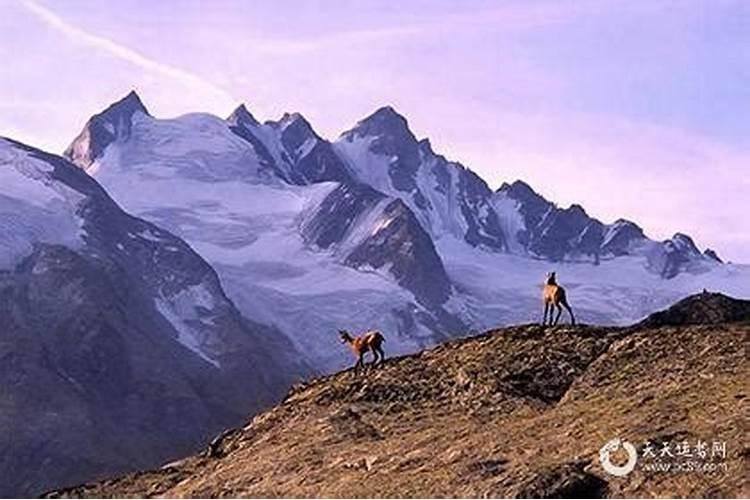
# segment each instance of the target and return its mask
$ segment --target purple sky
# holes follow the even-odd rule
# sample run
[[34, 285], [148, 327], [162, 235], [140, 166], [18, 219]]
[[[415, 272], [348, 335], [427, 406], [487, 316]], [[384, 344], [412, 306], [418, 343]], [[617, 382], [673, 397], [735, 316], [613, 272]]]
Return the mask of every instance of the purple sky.
[[201, 110], [225, 116], [241, 101], [260, 119], [278, 118], [284, 111], [300, 111], [330, 140], [381, 105], [390, 104], [406, 116], [418, 137], [429, 136], [436, 150], [476, 170], [495, 189], [502, 181], [523, 178], [543, 194], [564, 206], [576, 202], [607, 223], [621, 216], [639, 222], [651, 237], [666, 238], [679, 231], [694, 235], [700, 247], [711, 246], [727, 259], [750, 263], [750, 220], [745, 212], [750, 191], [750, 2], [742, 0], [542, 1], [210, 1], [1, 0], [0, 7], [0, 133], [60, 153], [89, 116], [135, 87], [155, 116], [168, 117]]

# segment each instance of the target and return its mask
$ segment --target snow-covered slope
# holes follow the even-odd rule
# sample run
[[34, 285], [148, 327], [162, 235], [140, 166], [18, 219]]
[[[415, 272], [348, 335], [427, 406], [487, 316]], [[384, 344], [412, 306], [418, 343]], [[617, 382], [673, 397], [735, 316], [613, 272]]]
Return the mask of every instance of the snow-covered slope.
[[25, 257], [31, 254], [35, 243], [58, 244], [76, 249], [82, 247], [84, 234], [83, 227], [84, 221], [79, 214], [80, 205], [86, 199], [83, 194], [64, 183], [53, 179], [54, 166], [31, 157], [27, 150], [5, 139], [0, 140], [0, 269], [12, 269]]
[[435, 153], [427, 139], [418, 140], [409, 128], [406, 119], [390, 107], [384, 107], [358, 123], [354, 128], [342, 134], [334, 146], [356, 179], [380, 191], [399, 198], [411, 208], [422, 225], [436, 242], [445, 237], [461, 239], [471, 246], [551, 261], [590, 262], [627, 255], [640, 255], [644, 268], [665, 278], [671, 278], [682, 272], [702, 272], [715, 266], [719, 260], [711, 251], [702, 255], [689, 238], [678, 235], [666, 242], [655, 242], [647, 238], [639, 227], [631, 222], [623, 220], [607, 225], [590, 216], [577, 204], [563, 209], [545, 199], [520, 180], [503, 186], [493, 194], [484, 181], [470, 170]]
[[3, 388], [0, 394], [0, 445], [4, 451], [0, 466], [0, 494], [4, 496], [37, 495], [45, 489], [158, 464], [165, 460], [192, 451], [225, 426], [238, 424], [247, 415], [276, 400], [304, 368], [293, 348], [277, 330], [244, 319], [225, 295], [213, 269], [183, 241], [158, 226], [124, 213], [92, 178], [66, 160], [7, 139], [0, 139], [0, 353]]
[[354, 128], [344, 133], [334, 145], [336, 150], [346, 161], [355, 178], [382, 192], [401, 199], [416, 215], [422, 225], [435, 240], [447, 235], [459, 237], [472, 246], [481, 246], [494, 250], [505, 250], [507, 246], [498, 217], [488, 201], [492, 193], [484, 181], [471, 171], [434, 153], [428, 140], [418, 141], [408, 127], [406, 119], [390, 107], [384, 107], [358, 123]]
[[[215, 268], [233, 301], [247, 317], [279, 327], [295, 344], [304, 358], [323, 371], [338, 368], [348, 362], [347, 353], [336, 343], [335, 332], [340, 328], [381, 328], [389, 333], [389, 350], [393, 353], [414, 351], [465, 327], [446, 307], [451, 288], [444, 274], [431, 240], [400, 201], [373, 191], [375, 206], [368, 206], [367, 196], [356, 190], [356, 183], [311, 182], [308, 173], [330, 171], [319, 163], [302, 168], [299, 163], [320, 147], [331, 146], [318, 138], [300, 116], [288, 115], [279, 122], [261, 125], [242, 107], [226, 122], [210, 115], [188, 115], [171, 120], [158, 120], [141, 111], [132, 114], [127, 133], [106, 146], [90, 165], [82, 164], [124, 208], [182, 237]], [[333, 206], [336, 193], [350, 188], [348, 196], [362, 196], [363, 210], [356, 223], [336, 240], [327, 241], [312, 228], [321, 223], [321, 207]], [[298, 126], [309, 132], [313, 145], [301, 143], [285, 133]], [[333, 218], [321, 224], [345, 224], [346, 216], [333, 210], [324, 214]], [[120, 114], [116, 104], [97, 117], [105, 120], [108, 113]], [[328, 152], [314, 157], [329, 166]], [[292, 151], [298, 151], [295, 164]]]
[[[520, 180], [492, 192], [484, 181], [470, 170], [435, 153], [428, 140], [415, 138], [405, 119], [389, 107], [379, 109], [331, 145], [315, 133], [309, 123], [297, 113], [261, 124], [241, 105], [225, 122], [208, 115], [189, 115], [172, 120], [156, 120], [130, 102], [122, 112], [117, 104], [97, 116], [97, 123], [116, 123], [128, 133], [119, 134], [96, 154], [86, 153], [82, 163], [126, 208], [182, 236], [216, 267], [232, 298], [248, 316], [277, 325], [324, 371], [344, 364], [345, 356], [329, 349], [329, 335], [339, 327], [367, 328], [380, 327], [398, 337], [396, 351], [405, 351], [461, 329], [458, 325], [480, 326], [537, 319], [539, 283], [551, 268], [580, 295], [581, 321], [619, 323], [635, 320], [686, 292], [709, 287], [748, 296], [746, 267], [724, 265], [710, 249], [701, 253], [689, 237], [679, 234], [667, 241], [653, 241], [634, 223], [623, 219], [607, 225], [588, 215], [580, 205], [560, 209]], [[71, 151], [90, 150], [73, 143]]]
[[271, 121], [261, 124], [254, 118], [243, 104], [236, 109], [227, 120], [231, 131], [251, 144], [259, 159], [260, 164], [267, 168], [271, 168], [281, 179], [293, 184], [303, 185], [317, 182], [332, 181], [346, 182], [350, 180], [350, 176], [342, 161], [333, 151], [331, 144], [318, 136], [304, 117], [298, 113], [286, 114], [278, 121]]
[[510, 240], [515, 242], [514, 253], [524, 254], [554, 262], [590, 262], [598, 265], [602, 260], [609, 260], [625, 256], [641, 257], [640, 261], [645, 269], [665, 279], [673, 278], [683, 272], [698, 274], [714, 269], [722, 262], [710, 248], [702, 254], [689, 236], [679, 233], [669, 240], [655, 241], [647, 237], [641, 228], [631, 221], [620, 219], [611, 224], [605, 224], [587, 214], [581, 206], [573, 205], [564, 209], [545, 199], [522, 181], [516, 181], [511, 184], [503, 184], [494, 194], [491, 201], [501, 220], [510, 222], [504, 225]]
[[598, 266], [590, 262], [553, 262], [505, 253], [494, 253], [468, 248], [462, 241], [445, 238], [438, 242], [438, 251], [442, 257], [449, 277], [457, 291], [457, 295], [465, 298], [461, 312], [466, 321], [479, 330], [500, 325], [542, 321], [541, 293], [544, 276], [551, 271], [556, 271], [560, 283], [564, 285], [578, 321], [593, 324], [631, 324], [689, 294], [700, 292], [704, 289], [723, 292], [736, 297], [750, 297], [750, 266], [733, 264], [712, 265], [688, 272], [681, 272], [670, 279], [666, 279], [644, 267], [644, 257], [640, 255], [626, 255], [613, 259], [602, 259]]
[[342, 184], [332, 191], [318, 204], [304, 214], [300, 225], [302, 237], [315, 248], [330, 251], [343, 262], [357, 269], [366, 271], [386, 268], [401, 286], [412, 292], [422, 304], [439, 306], [447, 301], [451, 293], [451, 286], [432, 241], [412, 213], [401, 200], [388, 197], [366, 185], [356, 184]]
[[390, 107], [380, 109], [343, 134], [334, 145], [357, 180], [402, 200], [410, 207], [433, 239], [455, 290], [452, 301], [459, 315], [472, 325], [479, 328], [538, 319], [540, 283], [547, 272], [554, 269], [571, 288], [584, 321], [621, 324], [637, 320], [683, 295], [706, 287], [742, 296], [750, 296], [750, 267], [724, 265], [712, 249], [700, 252], [690, 237], [679, 233], [667, 241], [652, 241], [635, 223], [621, 219], [607, 225], [590, 216], [577, 204], [564, 209], [545, 199], [522, 181], [504, 185], [494, 193], [470, 170], [435, 153], [427, 139], [418, 140], [408, 127], [407, 121]]

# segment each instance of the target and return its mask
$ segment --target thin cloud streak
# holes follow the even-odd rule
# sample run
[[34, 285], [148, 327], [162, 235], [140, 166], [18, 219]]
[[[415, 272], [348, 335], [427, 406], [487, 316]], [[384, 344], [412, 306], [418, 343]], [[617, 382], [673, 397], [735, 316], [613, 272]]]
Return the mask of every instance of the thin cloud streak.
[[21, 0], [20, 4], [30, 13], [47, 25], [75, 42], [83, 44], [106, 53], [114, 57], [137, 66], [144, 70], [153, 72], [176, 80], [189, 87], [213, 94], [229, 105], [237, 101], [227, 91], [212, 83], [190, 72], [154, 60], [104, 37], [87, 32], [69, 23], [54, 12], [32, 0]]
[[[741, 54], [748, 34], [740, 22], [748, 8], [736, 2], [654, 0], [645, 2], [583, 0], [573, 3], [556, 0], [474, 0], [458, 4], [450, 0], [407, 3], [365, 0], [328, 9], [316, 2], [273, 3], [225, 0], [204, 8], [203, 2], [187, 0], [177, 10], [140, 0], [126, 0], [128, 14], [84, 0], [67, 1], [62, 18], [52, 11], [58, 5], [47, 0], [20, 0], [4, 12], [0, 49], [8, 73], [0, 82], [0, 129], [35, 144], [53, 143], [55, 151], [65, 147], [79, 127], [92, 114], [135, 87], [154, 116], [169, 117], [201, 110], [225, 117], [239, 101], [246, 101], [257, 118], [275, 118], [285, 111], [301, 111], [322, 135], [331, 139], [382, 104], [391, 104], [407, 117], [415, 134], [430, 137], [437, 150], [479, 172], [494, 187], [519, 177], [564, 206], [576, 202], [606, 222], [622, 216], [637, 221], [652, 237], [665, 238], [679, 230], [735, 261], [748, 261], [749, 228], [741, 209], [748, 186], [745, 166], [750, 156], [747, 139], [747, 83]], [[141, 22], [140, 12], [149, 12], [149, 22]]]

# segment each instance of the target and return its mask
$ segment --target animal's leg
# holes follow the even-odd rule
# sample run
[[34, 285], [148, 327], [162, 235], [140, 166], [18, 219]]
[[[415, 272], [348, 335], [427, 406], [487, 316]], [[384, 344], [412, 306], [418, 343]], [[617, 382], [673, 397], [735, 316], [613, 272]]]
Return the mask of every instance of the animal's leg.
[[559, 321], [560, 317], [562, 313], [562, 307], [561, 307], [558, 302], [557, 306], [557, 314], [554, 321], [554, 325], [557, 325]]
[[382, 364], [385, 358], [385, 356], [383, 348], [380, 345], [377, 349], [378, 352], [380, 356], [380, 360], [379, 363]]
[[574, 325], [576, 324], [575, 318], [571, 308], [567, 302], [563, 302], [563, 304], [570, 316], [571, 320], [571, 324]]
[[382, 362], [382, 358], [380, 354], [380, 352], [378, 348], [373, 347], [372, 353], [374, 358], [372, 363], [372, 367]]
[[549, 303], [545, 301], [544, 304], [544, 313], [543, 317], [542, 326], [544, 326], [546, 325], [548, 312], [549, 307]]
[[360, 353], [358, 357], [357, 363], [355, 365], [355, 375], [358, 375], [361, 368], [364, 368], [364, 353]]
[[370, 361], [370, 366], [374, 366], [377, 362], [378, 360], [378, 356], [374, 348], [370, 351], [371, 353], [373, 358], [371, 362]]

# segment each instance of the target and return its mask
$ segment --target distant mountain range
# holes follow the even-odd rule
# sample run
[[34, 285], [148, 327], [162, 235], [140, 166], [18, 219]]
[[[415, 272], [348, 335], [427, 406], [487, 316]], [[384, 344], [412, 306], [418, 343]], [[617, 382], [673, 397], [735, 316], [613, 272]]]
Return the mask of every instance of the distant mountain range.
[[298, 112], [261, 124], [243, 104], [226, 119], [198, 112], [173, 119], [154, 119], [134, 92], [92, 117], [61, 158], [5, 138], [0, 141], [0, 353], [7, 384], [0, 403], [7, 434], [0, 443], [10, 451], [0, 466], [0, 494], [37, 494], [41, 489], [155, 464], [194, 449], [215, 431], [278, 399], [290, 383], [307, 374], [340, 369], [349, 359], [335, 336], [337, 328], [383, 330], [389, 354], [413, 352], [455, 336], [500, 325], [540, 319], [539, 285], [547, 271], [555, 269], [583, 323], [630, 323], [690, 292], [707, 288], [741, 296], [750, 296], [750, 268], [722, 262], [713, 250], [700, 251], [690, 237], [679, 233], [667, 241], [650, 240], [634, 221], [599, 222], [578, 205], [560, 209], [520, 180], [494, 190], [469, 169], [436, 153], [428, 140], [415, 137], [405, 118], [390, 107], [381, 108], [331, 143], [320, 136]]

